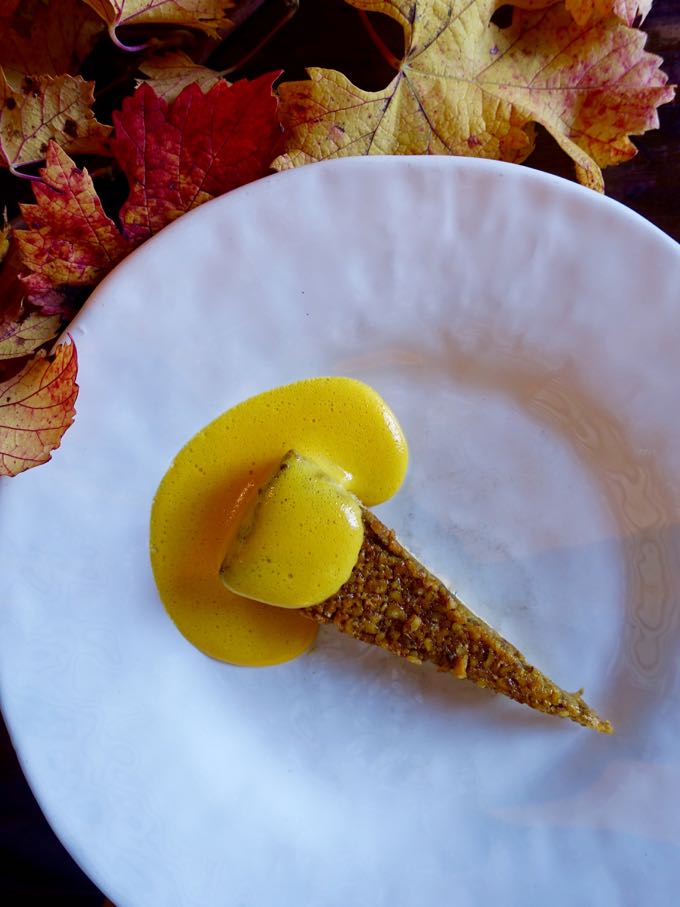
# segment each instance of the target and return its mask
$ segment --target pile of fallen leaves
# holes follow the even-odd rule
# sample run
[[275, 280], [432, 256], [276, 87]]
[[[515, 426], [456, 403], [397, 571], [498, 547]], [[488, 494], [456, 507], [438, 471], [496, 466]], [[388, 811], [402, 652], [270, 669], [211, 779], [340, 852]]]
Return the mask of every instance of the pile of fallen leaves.
[[[357, 10], [357, 28], [366, 30], [393, 75], [383, 88], [371, 92], [358, 87], [339, 71], [311, 68], [305, 81], [288, 81], [280, 70], [228, 83], [225, 72], [211, 65], [223, 41], [238, 46], [238, 23], [265, 0], [0, 0], [0, 166], [7, 169], [0, 187], [12, 180], [30, 181], [34, 201], [7, 212], [0, 237], [0, 474], [13, 475], [47, 460], [73, 418], [77, 391], [75, 346], [70, 340], [47, 352], [94, 286], [130, 251], [177, 217], [206, 201], [270, 172], [333, 157], [370, 154], [456, 154], [523, 162], [533, 149], [535, 124], [541, 124], [573, 159], [578, 179], [595, 190], [603, 190], [602, 168], [626, 160], [636, 152], [629, 137], [658, 126], [656, 108], [673, 97], [659, 58], [644, 51], [645, 36], [639, 27], [653, 0], [514, 0], [511, 10], [502, 0], [345, 0]], [[387, 16], [403, 30], [403, 45], [397, 53], [383, 30]]]

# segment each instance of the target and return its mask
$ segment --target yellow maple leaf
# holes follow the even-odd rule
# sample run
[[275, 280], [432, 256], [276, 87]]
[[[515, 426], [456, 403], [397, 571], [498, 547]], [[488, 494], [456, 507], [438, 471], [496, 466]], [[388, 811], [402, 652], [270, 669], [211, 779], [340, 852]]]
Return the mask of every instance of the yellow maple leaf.
[[279, 89], [287, 138], [285, 152], [273, 164], [279, 170], [318, 160], [357, 154], [455, 154], [522, 162], [533, 149], [533, 123], [542, 124], [575, 162], [579, 179], [593, 188], [603, 190], [601, 167], [625, 160], [636, 152], [628, 136], [658, 126], [656, 107], [674, 97], [658, 58], [644, 51], [645, 35], [610, 18], [580, 26], [562, 4], [548, 3], [547, 8], [531, 11], [515, 9], [511, 26], [502, 30], [490, 21], [500, 0], [347, 0], [361, 10], [385, 13], [399, 22], [404, 30], [405, 54], [392, 81], [383, 91], [365, 92], [335, 70], [308, 69], [309, 81], [283, 83]]
[[107, 151], [106, 141], [111, 128], [97, 122], [91, 109], [93, 101], [93, 84], [77, 76], [63, 75], [55, 77], [45, 75], [24, 77], [17, 89], [11, 87], [0, 67], [0, 164], [4, 163], [14, 172], [17, 167], [44, 159], [50, 138], [72, 153], [102, 153]]
[[566, 0], [567, 7], [578, 22], [583, 24], [595, 17], [601, 17], [612, 14], [617, 16], [631, 26], [639, 12], [642, 21], [646, 17], [651, 9], [653, 0]]
[[0, 475], [12, 476], [49, 460], [52, 450], [59, 446], [63, 434], [73, 421], [78, 388], [76, 383], [77, 361], [75, 346], [71, 341], [58, 346], [53, 356], [49, 357], [41, 349], [18, 375], [0, 384]]
[[169, 103], [175, 100], [184, 88], [190, 84], [197, 83], [203, 92], [207, 91], [223, 79], [221, 73], [196, 63], [188, 56], [180, 51], [161, 55], [144, 60], [139, 67], [144, 74], [149, 77], [148, 81], [157, 96], [162, 98]]
[[[647, 16], [653, 4], [653, 0], [564, 0], [566, 8], [572, 15], [576, 22], [582, 25], [594, 20], [614, 15], [631, 26], [639, 13], [642, 21]], [[562, 0], [513, 0], [514, 5], [523, 9], [532, 10], [544, 9]]]
[[58, 315], [46, 315], [36, 312], [31, 312], [22, 320], [11, 324], [0, 331], [0, 360], [19, 358], [33, 353], [41, 346], [56, 337], [59, 331], [61, 319]]
[[118, 27], [127, 25], [170, 24], [199, 29], [214, 37], [219, 37], [219, 30], [230, 23], [224, 11], [234, 5], [232, 0], [84, 0], [107, 24], [112, 40], [122, 47], [116, 33]]

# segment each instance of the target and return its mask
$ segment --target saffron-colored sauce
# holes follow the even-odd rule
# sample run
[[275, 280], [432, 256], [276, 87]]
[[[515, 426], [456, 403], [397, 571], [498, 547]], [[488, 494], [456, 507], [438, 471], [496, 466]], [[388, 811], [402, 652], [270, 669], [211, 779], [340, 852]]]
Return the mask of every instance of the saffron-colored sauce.
[[408, 462], [407, 444], [396, 418], [382, 398], [367, 385], [350, 378], [324, 377], [294, 383], [257, 395], [228, 410], [193, 437], [177, 455], [160, 484], [152, 506], [150, 537], [151, 562], [160, 597], [177, 627], [190, 642], [210, 656], [239, 665], [264, 666], [288, 661], [305, 651], [314, 640], [317, 625], [296, 609], [322, 601], [340, 588], [351, 572], [362, 540], [361, 505], [375, 505], [391, 497], [401, 485]]

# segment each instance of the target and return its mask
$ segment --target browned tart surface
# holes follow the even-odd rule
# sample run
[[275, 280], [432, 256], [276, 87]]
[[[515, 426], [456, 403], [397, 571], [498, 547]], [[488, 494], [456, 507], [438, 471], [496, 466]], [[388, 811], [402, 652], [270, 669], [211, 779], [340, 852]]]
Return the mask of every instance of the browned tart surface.
[[458, 678], [465, 678], [542, 712], [563, 717], [605, 733], [612, 733], [612, 725], [598, 716], [577, 693], [567, 693], [526, 661], [521, 652], [472, 612], [398, 542], [393, 532], [383, 525], [375, 515], [364, 510], [364, 540], [357, 563], [349, 579], [335, 595], [305, 611], [317, 622], [334, 624], [338, 629], [362, 641], [376, 645], [416, 663], [427, 661]]

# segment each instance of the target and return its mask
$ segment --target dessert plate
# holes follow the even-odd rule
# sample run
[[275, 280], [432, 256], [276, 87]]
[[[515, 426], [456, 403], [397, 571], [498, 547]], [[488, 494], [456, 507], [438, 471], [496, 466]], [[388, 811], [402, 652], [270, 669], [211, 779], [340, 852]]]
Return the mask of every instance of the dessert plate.
[[[119, 907], [341, 905], [479, 904], [663, 903], [680, 879], [680, 686], [677, 655], [680, 638], [680, 422], [677, 418], [680, 252], [676, 244], [627, 209], [577, 186], [529, 169], [463, 158], [362, 158], [317, 165], [270, 177], [196, 209], [129, 256], [100, 286], [71, 328], [80, 358], [78, 417], [49, 464], [0, 484], [0, 686], [4, 713], [24, 770], [48, 819], [76, 860]], [[391, 404], [410, 439], [411, 461], [404, 489], [377, 512], [416, 554], [561, 686], [577, 689], [616, 727], [615, 737], [601, 736], [324, 630], [309, 655], [272, 669], [242, 669], [211, 661], [179, 636], [157, 597], [148, 558], [148, 519], [154, 491], [175, 453], [194, 432], [235, 402], [276, 385], [320, 374], [347, 374], [372, 384]]]

